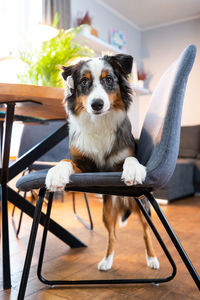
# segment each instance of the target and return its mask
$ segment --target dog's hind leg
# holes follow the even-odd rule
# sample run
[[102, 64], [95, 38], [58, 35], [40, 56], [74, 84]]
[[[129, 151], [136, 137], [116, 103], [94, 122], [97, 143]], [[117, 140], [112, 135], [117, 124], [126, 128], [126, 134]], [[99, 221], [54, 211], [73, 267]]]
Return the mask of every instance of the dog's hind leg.
[[160, 265], [155, 253], [155, 250], [154, 250], [152, 241], [150, 232], [150, 228], [145, 218], [139, 208], [137, 208], [137, 211], [141, 222], [143, 227], [144, 233], [144, 239], [146, 247], [146, 252], [147, 250], [146, 256], [147, 266], [153, 269], [159, 269], [160, 267]]
[[105, 226], [108, 231], [108, 243], [105, 257], [99, 262], [98, 267], [99, 270], [104, 271], [111, 269], [113, 263], [114, 251], [115, 235], [115, 231], [116, 223], [118, 218], [118, 214], [119, 214], [117, 209], [114, 204], [113, 206], [112, 196], [104, 195], [103, 215], [103, 221]]

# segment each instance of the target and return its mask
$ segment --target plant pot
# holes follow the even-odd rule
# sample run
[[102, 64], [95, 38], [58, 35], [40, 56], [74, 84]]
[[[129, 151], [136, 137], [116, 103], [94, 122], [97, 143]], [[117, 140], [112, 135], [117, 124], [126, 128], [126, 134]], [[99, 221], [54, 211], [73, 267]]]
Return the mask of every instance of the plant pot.
[[92, 27], [93, 26], [86, 24], [81, 25], [82, 27], [82, 32], [86, 34], [91, 34], [97, 37], [98, 37], [98, 31]]
[[142, 88], [144, 88], [144, 81], [142, 80], [138, 80], [138, 86]]

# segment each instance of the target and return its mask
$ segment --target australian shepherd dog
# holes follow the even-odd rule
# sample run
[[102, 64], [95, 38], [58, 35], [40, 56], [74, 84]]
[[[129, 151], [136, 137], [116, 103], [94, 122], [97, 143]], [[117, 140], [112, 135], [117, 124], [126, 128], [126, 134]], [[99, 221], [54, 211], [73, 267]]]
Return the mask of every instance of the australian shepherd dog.
[[[69, 183], [69, 178], [72, 173], [98, 172], [105, 171], [111, 172], [122, 171], [122, 180], [128, 185], [140, 184], [145, 180], [146, 174], [146, 170], [145, 166], [141, 165], [135, 156], [135, 141], [131, 131], [131, 125], [127, 115], [127, 111], [132, 101], [132, 91], [129, 82], [128, 76], [131, 72], [133, 60], [132, 56], [120, 54], [118, 55], [108, 56], [81, 61], [74, 65], [62, 67], [62, 75], [66, 83], [66, 91], [64, 101], [69, 123], [69, 133], [71, 160], [65, 160], [60, 162], [54, 167], [49, 170], [46, 179], [46, 186], [49, 190], [54, 191], [64, 189], [66, 184]], [[108, 232], [108, 244], [105, 256], [98, 265], [98, 269], [102, 271], [106, 271], [112, 268], [114, 252], [115, 228], [118, 217], [123, 217], [128, 212], [138, 212], [144, 231], [144, 239], [146, 247], [146, 256], [147, 264], [150, 268], [159, 269], [159, 262], [156, 256], [151, 239], [149, 227], [145, 219], [138, 208], [136, 203], [133, 198], [115, 196], [104, 196], [103, 217], [103, 221]]]

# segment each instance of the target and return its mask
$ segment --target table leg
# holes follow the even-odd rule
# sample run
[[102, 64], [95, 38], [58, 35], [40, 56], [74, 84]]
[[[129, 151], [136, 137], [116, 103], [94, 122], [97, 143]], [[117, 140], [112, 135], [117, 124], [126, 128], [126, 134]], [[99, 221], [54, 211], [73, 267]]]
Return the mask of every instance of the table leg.
[[[86, 247], [87, 245], [85, 244], [57, 223], [54, 220], [50, 219], [49, 231], [52, 233], [72, 248]], [[33, 218], [35, 209], [35, 207], [33, 204], [26, 200], [20, 195], [8, 186], [8, 197], [9, 201], [23, 211], [32, 218]], [[44, 226], [45, 220], [45, 215], [42, 211], [40, 220], [40, 224]]]
[[10, 147], [11, 138], [15, 104], [13, 103], [9, 103], [8, 105], [7, 103], [7, 108], [5, 122], [4, 136], [3, 141], [2, 161], [2, 165], [1, 188], [0, 193], [1, 199], [2, 221], [2, 248], [3, 256], [2, 254], [3, 262], [3, 285], [4, 289], [7, 289], [11, 287], [10, 268], [10, 261], [9, 238], [8, 218], [7, 199], [7, 189], [8, 173], [9, 169], [8, 167], [9, 163]]
[[[5, 122], [1, 121], [0, 122], [0, 166], [2, 166], [2, 151], [3, 135], [3, 123]], [[1, 222], [2, 224], [1, 219], [1, 214], [0, 217], [0, 240], [1, 238], [1, 230], [2, 226]], [[0, 203], [0, 212], [2, 211], [1, 208], [1, 200]]]
[[[5, 122], [1, 121], [0, 122], [0, 152], [2, 157], [2, 151], [3, 137], [3, 123]], [[2, 168], [2, 161], [0, 161], [0, 165]]]

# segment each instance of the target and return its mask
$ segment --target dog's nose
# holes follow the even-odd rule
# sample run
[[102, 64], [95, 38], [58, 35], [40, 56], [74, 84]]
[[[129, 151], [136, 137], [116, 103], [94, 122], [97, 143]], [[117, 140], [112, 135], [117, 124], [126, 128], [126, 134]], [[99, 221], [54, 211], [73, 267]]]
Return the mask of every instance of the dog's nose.
[[103, 107], [104, 105], [104, 101], [103, 100], [98, 98], [99, 99], [94, 99], [91, 104], [92, 109], [95, 111], [100, 111]]

